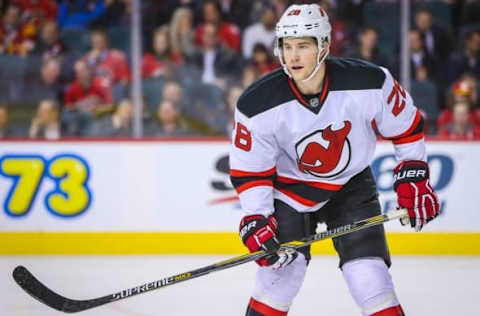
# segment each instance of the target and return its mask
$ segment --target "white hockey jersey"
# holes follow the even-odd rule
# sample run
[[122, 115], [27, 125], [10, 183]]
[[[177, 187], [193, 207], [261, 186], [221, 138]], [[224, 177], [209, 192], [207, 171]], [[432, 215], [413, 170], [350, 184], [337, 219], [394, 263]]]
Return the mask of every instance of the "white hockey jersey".
[[383, 137], [393, 141], [398, 160], [426, 160], [423, 132], [423, 120], [418, 109], [414, 106], [410, 96], [391, 75], [388, 70], [360, 60], [339, 58], [329, 58], [326, 62], [326, 75], [321, 94], [313, 96], [302, 95], [292, 80], [287, 77], [280, 68], [262, 78], [247, 89], [239, 99], [235, 115], [235, 127], [232, 133], [232, 143], [230, 153], [230, 176], [239, 196], [241, 205], [246, 214], [259, 214], [268, 215], [273, 213], [273, 199], [279, 199], [300, 212], [318, 211], [352, 177], [367, 168], [373, 159], [376, 142], [376, 129]]

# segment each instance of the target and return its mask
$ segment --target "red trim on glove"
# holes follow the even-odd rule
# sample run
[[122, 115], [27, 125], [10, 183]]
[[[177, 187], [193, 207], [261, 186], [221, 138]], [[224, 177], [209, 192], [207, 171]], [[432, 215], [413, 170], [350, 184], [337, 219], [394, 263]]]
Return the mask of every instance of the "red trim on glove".
[[249, 307], [261, 314], [265, 316], [286, 316], [288, 312], [286, 312], [280, 311], [269, 306], [252, 298], [251, 298], [249, 302]]

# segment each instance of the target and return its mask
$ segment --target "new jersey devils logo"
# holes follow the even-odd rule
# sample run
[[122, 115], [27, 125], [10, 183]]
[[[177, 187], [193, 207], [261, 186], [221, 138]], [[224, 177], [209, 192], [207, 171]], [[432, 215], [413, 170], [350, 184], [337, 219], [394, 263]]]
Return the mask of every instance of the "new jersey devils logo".
[[343, 121], [344, 125], [341, 129], [332, 130], [333, 123], [323, 130], [318, 130], [301, 139], [296, 145], [297, 165], [300, 171], [321, 178], [327, 178], [335, 176], [344, 171], [350, 162], [351, 150], [349, 141], [347, 137], [351, 129], [351, 121]]

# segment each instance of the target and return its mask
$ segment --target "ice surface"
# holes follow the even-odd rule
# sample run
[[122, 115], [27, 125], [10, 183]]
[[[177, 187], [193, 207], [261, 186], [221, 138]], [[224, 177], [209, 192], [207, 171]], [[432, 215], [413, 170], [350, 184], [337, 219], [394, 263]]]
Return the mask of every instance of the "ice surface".
[[[16, 285], [11, 276], [14, 266], [21, 264], [27, 267], [44, 283], [58, 293], [70, 298], [81, 299], [93, 298], [204, 266], [225, 259], [230, 256], [0, 256], [0, 310], [4, 316], [46, 316], [65, 315], [41, 304], [26, 294]], [[393, 258], [392, 273], [398, 296], [407, 315], [433, 315], [437, 316], [468, 315], [478, 311], [480, 292], [480, 257], [414, 257], [398, 256]], [[244, 265], [208, 275], [87, 311], [77, 314], [84, 316], [175, 316], [198, 315], [212, 316], [219, 315], [243, 316], [253, 285], [253, 279], [256, 266], [253, 262]], [[349, 294], [337, 265], [337, 259], [332, 256], [314, 256], [310, 264], [303, 287], [292, 307], [289, 316], [312, 315], [344, 316], [360, 314]]]

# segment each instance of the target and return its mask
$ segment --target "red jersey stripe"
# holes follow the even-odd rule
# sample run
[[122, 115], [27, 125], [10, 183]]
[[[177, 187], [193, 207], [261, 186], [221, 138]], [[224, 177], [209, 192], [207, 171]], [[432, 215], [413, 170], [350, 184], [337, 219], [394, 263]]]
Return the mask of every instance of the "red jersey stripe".
[[402, 138], [408, 136], [413, 132], [420, 122], [422, 117], [421, 114], [420, 110], [417, 109], [415, 117], [413, 122], [407, 131], [397, 136], [391, 137], [386, 138], [386, 139], [393, 140], [397, 140], [400, 138]]
[[236, 188], [237, 193], [239, 194], [253, 187], [262, 186], [268, 186], [272, 187], [273, 186], [273, 182], [270, 180], [258, 180], [254, 181], [250, 181]]
[[336, 191], [340, 190], [343, 186], [341, 185], [325, 183], [320, 182], [308, 181], [304, 181], [281, 176], [277, 176], [276, 180], [279, 182], [287, 184], [292, 184], [299, 183], [303, 184], [317, 188], [332, 191]]
[[249, 303], [249, 307], [261, 314], [267, 316], [286, 316], [287, 312], [280, 311], [275, 309], [271, 307], [252, 298], [251, 298]]
[[401, 306], [399, 305], [397, 305], [375, 313], [370, 316], [403, 316], [405, 315]]
[[274, 168], [268, 170], [257, 172], [252, 172], [239, 170], [231, 169], [230, 171], [230, 175], [233, 177], [267, 177], [272, 175], [275, 174], [276, 170], [276, 167], [272, 167]]
[[393, 140], [393, 144], [397, 144], [396, 145], [400, 144], [404, 144], [414, 142], [419, 140], [423, 138], [424, 137], [424, 133], [422, 132], [423, 133], [413, 135], [411, 136], [401, 138], [397, 140]]
[[297, 202], [303, 205], [311, 207], [317, 205], [318, 203], [319, 202], [315, 202], [302, 197], [288, 190], [279, 188], [274, 188], [277, 190], [281, 192]]

